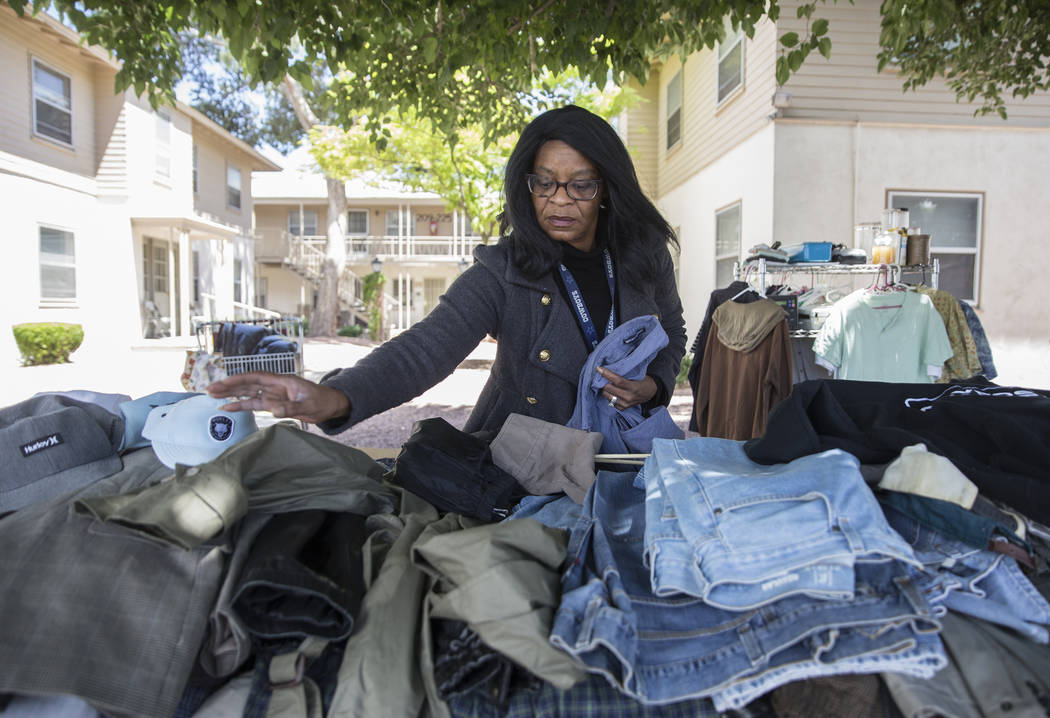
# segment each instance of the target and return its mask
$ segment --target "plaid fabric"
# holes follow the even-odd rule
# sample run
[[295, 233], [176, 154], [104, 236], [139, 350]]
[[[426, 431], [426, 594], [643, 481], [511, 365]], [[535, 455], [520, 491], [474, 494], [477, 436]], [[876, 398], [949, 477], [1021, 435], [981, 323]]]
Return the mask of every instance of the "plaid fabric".
[[521, 690], [510, 693], [504, 709], [500, 708], [488, 694], [474, 692], [457, 697], [448, 703], [452, 715], [458, 718], [548, 718], [568, 717], [575, 718], [714, 718], [719, 715], [710, 699], [694, 699], [663, 706], [646, 706], [622, 694], [601, 676], [592, 675], [567, 691], [559, 691], [546, 682], [537, 691]]

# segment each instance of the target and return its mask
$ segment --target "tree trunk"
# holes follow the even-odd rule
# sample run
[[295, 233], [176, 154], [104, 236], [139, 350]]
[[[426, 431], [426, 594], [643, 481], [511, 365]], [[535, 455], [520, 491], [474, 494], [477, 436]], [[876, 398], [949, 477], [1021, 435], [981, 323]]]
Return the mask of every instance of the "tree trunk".
[[[347, 220], [345, 186], [341, 180], [326, 176], [328, 206], [326, 255], [322, 265], [322, 278], [318, 293], [317, 303], [309, 324], [308, 336], [333, 336], [337, 334], [340, 304], [339, 285], [346, 265], [346, 226]], [[308, 131], [318, 123], [318, 119], [306, 101], [300, 84], [286, 74], [283, 88], [302, 127]]]
[[327, 241], [325, 258], [322, 265], [322, 278], [319, 290], [317, 305], [313, 313], [309, 328], [309, 336], [333, 336], [337, 334], [339, 315], [339, 285], [346, 261], [346, 225], [347, 221], [345, 187], [341, 180], [326, 177], [328, 201]]

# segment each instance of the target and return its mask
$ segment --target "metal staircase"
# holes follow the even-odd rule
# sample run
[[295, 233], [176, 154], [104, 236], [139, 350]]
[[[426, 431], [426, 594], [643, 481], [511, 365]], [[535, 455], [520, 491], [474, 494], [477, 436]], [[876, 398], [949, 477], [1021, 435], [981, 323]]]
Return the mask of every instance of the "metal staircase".
[[[317, 285], [321, 284], [322, 268], [325, 256], [326, 239], [322, 237], [303, 237], [288, 235], [288, 252], [283, 260], [282, 265]], [[349, 312], [354, 321], [368, 324], [367, 309], [361, 299], [361, 279], [346, 266], [340, 279], [339, 288], [340, 310]]]

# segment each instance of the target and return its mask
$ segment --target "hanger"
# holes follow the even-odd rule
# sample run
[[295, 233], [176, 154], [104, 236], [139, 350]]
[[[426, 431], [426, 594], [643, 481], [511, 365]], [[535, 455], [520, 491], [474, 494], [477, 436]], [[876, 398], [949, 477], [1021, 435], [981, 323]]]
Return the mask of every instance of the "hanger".
[[869, 293], [884, 293], [889, 289], [888, 266], [882, 263], [878, 268], [876, 275], [872, 283], [866, 290]]
[[[887, 294], [896, 291], [896, 282], [890, 283], [889, 270], [888, 265], [880, 265], [876, 278], [872, 286], [868, 288], [869, 293], [878, 294]], [[874, 309], [895, 309], [903, 307], [902, 303], [874, 305], [870, 305]], [[879, 282], [881, 278], [882, 282], [880, 286]]]
[[[742, 290], [729, 299], [732, 301], [736, 299], [750, 291], [755, 293], [760, 297], [765, 298], [765, 293], [760, 292], [749, 284], [746, 288]], [[754, 266], [753, 264], [749, 264], [746, 269], [742, 281], [748, 283], [749, 276]]]

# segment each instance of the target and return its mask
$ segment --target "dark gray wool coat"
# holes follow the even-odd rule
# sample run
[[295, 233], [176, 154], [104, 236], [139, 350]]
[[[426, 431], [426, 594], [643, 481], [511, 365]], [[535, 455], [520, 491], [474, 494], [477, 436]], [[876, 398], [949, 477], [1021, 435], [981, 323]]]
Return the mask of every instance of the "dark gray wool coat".
[[[348, 420], [321, 423], [320, 427], [329, 434], [339, 433], [358, 422], [410, 400], [446, 378], [488, 333], [498, 341], [492, 371], [464, 429], [498, 431], [510, 413], [517, 413], [564, 425], [573, 413], [579, 376], [589, 352], [572, 309], [563, 297], [551, 273], [534, 280], [526, 277], [509, 260], [509, 244], [506, 239], [495, 245], [480, 245], [474, 249], [475, 264], [453, 282], [429, 316], [377, 348], [352, 367], [329, 372], [320, 382], [347, 393], [352, 407]], [[647, 372], [671, 392], [685, 349], [686, 333], [670, 255], [665, 249], [660, 259], [659, 280], [641, 291], [617, 282], [618, 319], [621, 323], [644, 314], [658, 315], [670, 342], [651, 362]]]

